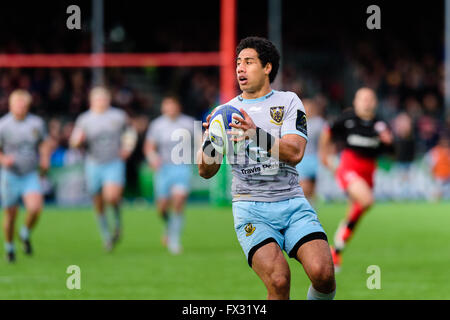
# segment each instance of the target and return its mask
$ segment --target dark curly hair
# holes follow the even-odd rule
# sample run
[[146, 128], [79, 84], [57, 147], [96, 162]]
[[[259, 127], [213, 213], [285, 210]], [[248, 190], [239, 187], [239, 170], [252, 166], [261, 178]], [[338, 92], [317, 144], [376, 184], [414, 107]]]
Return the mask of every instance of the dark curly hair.
[[264, 38], [253, 36], [251, 37], [247, 37], [241, 40], [238, 45], [236, 49], [236, 55], [238, 56], [243, 49], [250, 48], [254, 49], [257, 53], [263, 67], [267, 65], [267, 63], [271, 63], [272, 69], [269, 75], [269, 79], [271, 84], [275, 79], [279, 68], [280, 55], [277, 49], [272, 42]]

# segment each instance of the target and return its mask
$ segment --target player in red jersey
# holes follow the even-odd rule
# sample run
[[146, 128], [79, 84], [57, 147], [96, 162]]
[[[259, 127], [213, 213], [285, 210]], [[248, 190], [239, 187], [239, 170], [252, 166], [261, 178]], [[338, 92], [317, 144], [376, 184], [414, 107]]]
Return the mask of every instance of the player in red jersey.
[[[334, 172], [339, 185], [346, 193], [350, 202], [350, 206], [347, 216], [340, 224], [336, 232], [332, 252], [335, 269], [339, 270], [341, 263], [341, 254], [347, 242], [353, 234], [355, 226], [361, 217], [372, 205], [374, 201], [374, 175], [376, 168], [376, 159], [379, 154], [389, 149], [392, 144], [393, 138], [387, 124], [376, 116], [377, 99], [374, 90], [367, 88], [362, 88], [357, 91], [353, 102], [354, 108], [343, 113], [334, 123], [324, 130], [320, 140], [319, 155], [324, 165]], [[341, 154], [338, 166], [333, 159], [332, 151], [338, 141], [344, 142], [344, 148]]]

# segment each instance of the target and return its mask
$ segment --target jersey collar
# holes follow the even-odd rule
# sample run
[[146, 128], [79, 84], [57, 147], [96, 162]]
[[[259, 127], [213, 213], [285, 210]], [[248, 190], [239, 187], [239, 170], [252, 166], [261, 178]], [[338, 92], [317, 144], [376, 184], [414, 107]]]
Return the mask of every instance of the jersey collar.
[[275, 91], [273, 90], [272, 89], [269, 93], [261, 97], [253, 99], [246, 99], [241, 96], [243, 95], [239, 95], [238, 98], [239, 101], [244, 103], [246, 104], [250, 104], [263, 101], [269, 98], [273, 95]]

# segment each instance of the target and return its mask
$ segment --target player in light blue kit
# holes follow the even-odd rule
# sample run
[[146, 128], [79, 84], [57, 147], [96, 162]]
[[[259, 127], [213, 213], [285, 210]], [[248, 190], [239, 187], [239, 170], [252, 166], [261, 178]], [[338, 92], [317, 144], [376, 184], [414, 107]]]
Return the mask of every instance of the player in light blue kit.
[[[326, 235], [314, 210], [306, 199], [298, 182], [298, 174], [295, 167], [302, 159], [307, 141], [307, 134], [305, 110], [299, 98], [294, 93], [271, 90], [270, 84], [275, 78], [279, 65], [279, 53], [270, 41], [257, 37], [250, 37], [242, 40], [237, 47], [237, 78], [242, 94], [226, 103], [240, 110], [244, 117], [239, 124], [230, 124], [234, 129], [230, 133], [230, 140], [241, 141], [245, 139], [245, 148], [236, 151], [237, 155], [232, 164], [233, 181], [232, 186], [234, 223], [238, 239], [250, 265], [266, 286], [269, 299], [290, 299], [290, 270], [282, 250], [300, 262], [312, 283], [307, 294], [308, 299], [333, 299], [335, 294], [335, 283], [333, 263]], [[215, 175], [219, 169], [223, 157], [217, 152], [213, 152], [211, 142], [205, 138], [202, 148], [197, 154], [197, 161], [200, 175], [207, 179]], [[204, 126], [208, 137], [210, 114]]]
[[39, 117], [28, 112], [32, 99], [30, 94], [24, 90], [15, 90], [9, 97], [10, 112], [0, 119], [0, 162], [2, 167], [1, 174], [1, 202], [5, 211], [3, 229], [4, 227], [6, 256], [8, 262], [15, 262], [15, 250], [13, 241], [15, 220], [17, 216], [20, 200], [22, 199], [27, 213], [25, 223], [20, 232], [20, 238], [24, 245], [24, 250], [27, 255], [32, 255], [30, 234], [38, 219], [43, 206], [43, 199], [39, 176], [38, 167], [44, 172], [49, 168], [50, 154], [52, 145], [46, 131], [44, 121]]
[[303, 102], [305, 109], [307, 118], [308, 140], [302, 161], [296, 166], [296, 168], [299, 174], [300, 184], [307, 199], [312, 203], [314, 200], [316, 180], [319, 166], [318, 149], [320, 136], [325, 127], [326, 122], [321, 116], [318, 104], [312, 99], [305, 99]]
[[[70, 142], [71, 147], [77, 148], [86, 143], [87, 149], [87, 158], [85, 164], [85, 173], [88, 191], [92, 195], [95, 210], [106, 250], [110, 251], [120, 238], [122, 228], [120, 207], [125, 180], [125, 162], [131, 154], [135, 146], [137, 139], [136, 131], [130, 126], [128, 117], [124, 111], [110, 106], [111, 98], [109, 91], [103, 87], [96, 87], [91, 90], [89, 98], [90, 110], [83, 113], [77, 118]], [[114, 214], [115, 226], [112, 236], [109, 228], [105, 211], [107, 206], [112, 207]]]
[[[165, 224], [165, 230], [162, 238], [162, 242], [172, 254], [177, 254], [181, 253], [181, 234], [184, 222], [184, 208], [190, 189], [190, 181], [192, 173], [192, 167], [193, 159], [187, 154], [181, 156], [185, 159], [177, 158], [181, 155], [176, 151], [183, 149], [183, 152], [189, 152], [191, 155], [192, 144], [194, 137], [194, 118], [188, 116], [181, 113], [181, 106], [177, 97], [173, 96], [167, 96], [162, 100], [161, 111], [162, 115], [152, 121], [147, 131], [146, 140], [144, 147], [144, 152], [150, 166], [155, 172], [154, 180], [156, 201], [159, 213]], [[174, 213], [170, 213], [170, 206], [172, 205]]]

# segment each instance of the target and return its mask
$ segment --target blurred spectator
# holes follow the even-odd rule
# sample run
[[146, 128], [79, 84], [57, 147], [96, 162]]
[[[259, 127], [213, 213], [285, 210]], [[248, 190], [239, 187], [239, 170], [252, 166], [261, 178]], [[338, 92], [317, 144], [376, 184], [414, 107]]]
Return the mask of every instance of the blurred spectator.
[[415, 156], [415, 138], [413, 132], [413, 123], [411, 117], [407, 113], [403, 112], [398, 115], [394, 120], [393, 126], [393, 130], [395, 139], [394, 141], [395, 157], [397, 162], [403, 167], [408, 168], [414, 160]]
[[437, 184], [436, 197], [438, 199], [442, 197], [450, 197], [450, 133], [445, 131], [441, 136], [437, 145], [431, 149], [427, 156], [430, 163], [431, 172]]

